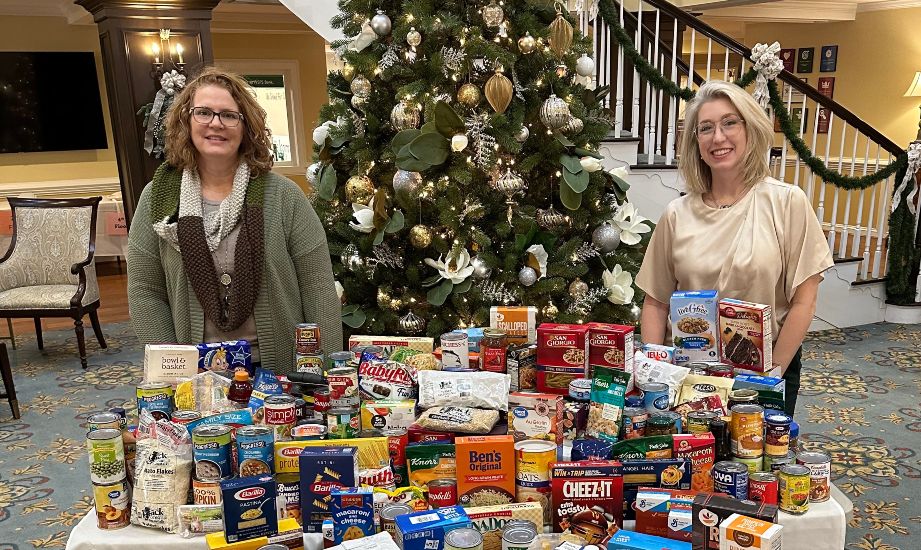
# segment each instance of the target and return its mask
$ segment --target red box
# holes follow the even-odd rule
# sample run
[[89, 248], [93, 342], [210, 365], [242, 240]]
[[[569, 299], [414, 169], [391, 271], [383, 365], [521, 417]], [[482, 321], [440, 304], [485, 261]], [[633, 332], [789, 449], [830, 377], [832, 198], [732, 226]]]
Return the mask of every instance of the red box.
[[[639, 489], [635, 504], [636, 515], [635, 532], [674, 539], [676, 535], [670, 536], [669, 516], [672, 509], [681, 506], [686, 506], [688, 512], [690, 512], [692, 504], [698, 493], [694, 491], [664, 489], [647, 487]], [[686, 540], [690, 541], [692, 532], [688, 531], [686, 535]]]
[[589, 331], [589, 346], [588, 350], [589, 372], [590, 377], [594, 367], [600, 366], [633, 372], [634, 356], [634, 327], [630, 326], [594, 322], [588, 323]]
[[537, 328], [538, 338], [537, 363], [539, 369], [561, 372], [581, 373], [584, 377], [586, 371], [588, 352], [588, 325], [543, 323]]
[[558, 533], [569, 533], [581, 535], [589, 544], [604, 545], [623, 523], [623, 481], [620, 461], [578, 461], [576, 462], [556, 462], [551, 465], [552, 505], [552, 531]]
[[673, 435], [673, 458], [686, 458], [691, 461], [692, 475], [691, 489], [698, 491], [713, 492], [713, 480], [711, 476], [711, 471], [715, 462], [715, 438], [710, 432], [701, 434], [681, 434]]
[[454, 443], [455, 437], [455, 433], [427, 430], [412, 424], [407, 430], [409, 443], [426, 442], [437, 442]]

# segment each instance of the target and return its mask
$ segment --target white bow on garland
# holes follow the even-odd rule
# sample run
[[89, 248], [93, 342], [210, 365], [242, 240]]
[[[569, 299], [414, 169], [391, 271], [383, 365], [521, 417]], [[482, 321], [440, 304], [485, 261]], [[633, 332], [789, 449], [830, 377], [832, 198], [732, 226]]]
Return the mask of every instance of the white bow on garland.
[[[895, 192], [891, 208], [891, 212], [895, 212], [900, 204], [902, 195], [904, 191], [909, 184], [915, 181], [915, 175], [921, 166], [921, 142], [915, 142], [911, 143], [907, 151], [908, 157], [908, 164], [905, 175], [902, 181]], [[918, 193], [918, 183], [913, 183], [913, 188], [906, 200], [908, 208], [912, 215], [917, 216], [917, 208], [914, 202], [915, 197]]]
[[780, 43], [776, 41], [770, 45], [759, 43], [753, 47], [751, 57], [754, 63], [754, 69], [758, 72], [755, 82], [755, 89], [753, 93], [754, 99], [760, 104], [762, 108], [766, 109], [769, 102], [768, 82], [775, 79], [783, 69], [783, 63], [779, 57], [779, 53], [781, 49]]
[[165, 128], [164, 123], [166, 115], [176, 94], [186, 86], [186, 76], [173, 69], [163, 74], [160, 80], [161, 89], [157, 92], [144, 121], [145, 129], [144, 150], [156, 157], [162, 156], [164, 151]]

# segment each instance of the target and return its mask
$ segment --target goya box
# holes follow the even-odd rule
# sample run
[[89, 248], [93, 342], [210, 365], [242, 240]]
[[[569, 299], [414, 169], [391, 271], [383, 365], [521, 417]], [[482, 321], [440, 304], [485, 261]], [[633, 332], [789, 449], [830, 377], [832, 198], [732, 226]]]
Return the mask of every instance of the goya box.
[[578, 374], [585, 376], [586, 371], [588, 348], [588, 325], [542, 323], [537, 329], [537, 360], [538, 368], [547, 372], [561, 372]]
[[407, 465], [411, 484], [424, 490], [428, 491], [428, 483], [433, 480], [443, 478], [454, 479], [457, 474], [456, 452], [454, 443], [416, 443], [407, 446], [406, 451]]
[[615, 534], [608, 543], [607, 550], [691, 550], [691, 544], [683, 541], [672, 540], [662, 537], [629, 531], [622, 530]]
[[782, 525], [738, 514], [732, 514], [720, 524], [721, 550], [782, 550]]
[[614, 461], [579, 461], [575, 462], [558, 462], [551, 465], [552, 507], [552, 528], [554, 532], [575, 534], [582, 537], [590, 544], [603, 545], [622, 524], [622, 501], [623, 481], [621, 475], [621, 463]]
[[368, 537], [375, 534], [375, 528], [373, 498], [373, 491], [371, 487], [353, 488], [336, 488], [331, 491], [332, 516], [334, 527], [334, 544], [340, 544], [344, 541]]
[[455, 529], [462, 528], [472, 528], [472, 523], [462, 507], [458, 506], [452, 506], [431, 510], [396, 516], [396, 543], [404, 550], [441, 550], [445, 549], [444, 540], [445, 534]]
[[299, 456], [300, 468], [300, 484], [302, 523], [306, 532], [320, 532], [323, 520], [331, 517], [331, 494], [334, 489], [356, 486], [358, 481], [357, 447], [305, 447]]
[[683, 434], [673, 435], [673, 458], [687, 458], [691, 460], [692, 474], [691, 490], [713, 492], [713, 480], [711, 476], [711, 471], [715, 461], [715, 439], [711, 432], [701, 434]]
[[276, 510], [276, 484], [272, 475], [263, 475], [232, 479], [220, 482], [221, 487], [225, 538], [230, 543], [274, 535], [278, 532], [278, 520]]
[[698, 495], [695, 499], [693, 505], [693, 550], [720, 550], [721, 539], [720, 526], [725, 519], [734, 514], [738, 514], [770, 522], [777, 523], [778, 515], [778, 506], [761, 502], [743, 501], [724, 495], [710, 493]]
[[623, 478], [624, 514], [624, 519], [635, 520], [635, 506], [638, 491], [640, 487], [647, 487], [683, 490], [689, 490], [691, 486], [691, 465], [689, 459], [672, 458], [674, 459], [653, 459], [623, 460], [621, 468]]
[[563, 432], [561, 428], [564, 412], [564, 399], [561, 395], [526, 392], [511, 392], [509, 396], [508, 432], [514, 437], [516, 442], [528, 439], [537, 439], [551, 441], [560, 446], [563, 442]]
[[699, 291], [677, 291], [672, 294], [670, 305], [670, 315], [672, 322], [672, 333], [675, 349], [675, 364], [682, 365], [691, 361], [715, 361], [719, 360], [718, 333], [718, 298], [716, 290], [703, 290]]
[[415, 420], [415, 399], [399, 401], [364, 401], [361, 410], [361, 425], [363, 430], [408, 429]]
[[535, 342], [537, 337], [536, 326], [537, 307], [532, 306], [492, 306], [490, 310], [490, 327], [506, 331], [508, 342], [512, 344], [530, 344]]
[[732, 299], [721, 299], [719, 305], [720, 358], [734, 367], [763, 373], [772, 367], [772, 306]]
[[465, 507], [512, 503], [515, 499], [515, 480], [516, 470], [515, 461], [514, 438], [508, 434], [494, 436], [479, 436], [459, 437], [455, 440], [456, 454], [456, 472], [458, 503]]
[[[588, 348], [589, 366], [590, 371], [596, 366], [600, 366], [633, 372], [634, 348], [634, 327], [630, 326], [593, 322], [588, 324], [589, 330], [589, 344]], [[633, 389], [628, 387], [628, 391]]]

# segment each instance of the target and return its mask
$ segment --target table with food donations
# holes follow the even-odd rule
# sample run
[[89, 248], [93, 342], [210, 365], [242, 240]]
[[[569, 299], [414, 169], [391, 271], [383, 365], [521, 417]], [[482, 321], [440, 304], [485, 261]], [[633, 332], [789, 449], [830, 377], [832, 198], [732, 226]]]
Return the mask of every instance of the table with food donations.
[[843, 549], [851, 502], [831, 483], [832, 457], [800, 435], [797, 420], [784, 412], [785, 382], [771, 366], [770, 306], [721, 299], [714, 291], [679, 292], [672, 297], [671, 330], [679, 347], [640, 343], [633, 326], [596, 322], [580, 324], [537, 323], [535, 307], [494, 306], [489, 327], [456, 329], [439, 337], [351, 335], [345, 351], [324, 354], [319, 325], [306, 323], [293, 327], [297, 349], [291, 365], [279, 370], [253, 365], [247, 341], [146, 345], [143, 382], [136, 389], [138, 416], [129, 418], [121, 408], [87, 418], [88, 485], [96, 507], [72, 530], [67, 550], [206, 548], [213, 550], [353, 549], [452, 550], [666, 550]]

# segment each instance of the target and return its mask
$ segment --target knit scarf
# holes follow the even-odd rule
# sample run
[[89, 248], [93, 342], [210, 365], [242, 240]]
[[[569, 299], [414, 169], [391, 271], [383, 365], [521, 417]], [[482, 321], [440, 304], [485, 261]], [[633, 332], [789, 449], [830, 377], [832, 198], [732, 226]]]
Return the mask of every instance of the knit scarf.
[[[197, 174], [179, 170], [164, 163], [157, 170], [152, 181], [150, 196], [150, 222], [159, 236], [180, 252], [185, 273], [205, 314], [224, 333], [237, 328], [252, 314], [261, 283], [264, 259], [263, 220], [264, 176], [248, 179], [248, 167], [237, 171], [232, 192], [222, 203], [218, 215], [206, 230], [202, 215], [201, 194]], [[220, 284], [212, 253], [219, 243], [236, 225], [240, 220], [240, 229], [234, 254], [234, 272], [226, 310], [221, 307]]]

